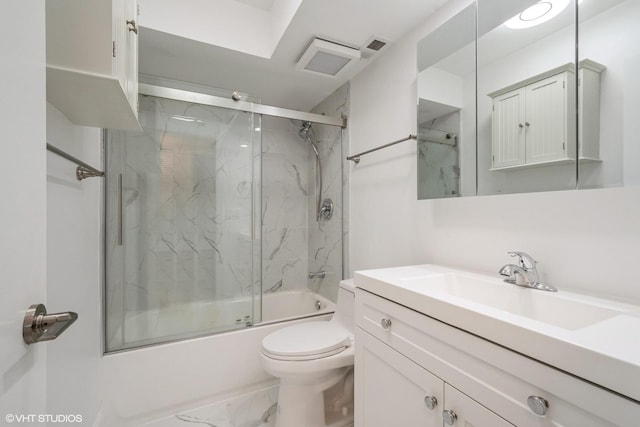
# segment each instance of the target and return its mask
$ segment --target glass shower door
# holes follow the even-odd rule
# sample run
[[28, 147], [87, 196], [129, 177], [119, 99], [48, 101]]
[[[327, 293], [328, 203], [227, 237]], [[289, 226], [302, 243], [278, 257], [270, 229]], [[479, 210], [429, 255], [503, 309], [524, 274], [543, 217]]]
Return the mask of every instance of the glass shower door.
[[251, 113], [150, 96], [141, 95], [139, 116], [144, 133], [108, 131], [106, 138], [107, 154], [106, 349], [111, 351], [242, 328], [261, 320], [260, 246], [260, 161], [261, 141], [259, 116]]

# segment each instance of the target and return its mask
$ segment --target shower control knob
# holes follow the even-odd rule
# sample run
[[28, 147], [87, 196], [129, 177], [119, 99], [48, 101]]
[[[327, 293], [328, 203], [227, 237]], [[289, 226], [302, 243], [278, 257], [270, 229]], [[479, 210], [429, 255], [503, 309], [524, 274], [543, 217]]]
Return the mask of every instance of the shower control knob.
[[425, 406], [430, 410], [434, 410], [437, 406], [437, 398], [433, 396], [426, 396], [424, 399]]
[[445, 410], [444, 409], [443, 414], [444, 423], [448, 425], [453, 425], [457, 420], [457, 416], [455, 412], [451, 410]]
[[527, 399], [527, 403], [530, 409], [537, 415], [544, 416], [547, 411], [549, 406], [547, 400], [539, 396], [529, 396]]
[[383, 318], [380, 323], [381, 323], [381, 327], [386, 330], [390, 329], [392, 322], [390, 319]]

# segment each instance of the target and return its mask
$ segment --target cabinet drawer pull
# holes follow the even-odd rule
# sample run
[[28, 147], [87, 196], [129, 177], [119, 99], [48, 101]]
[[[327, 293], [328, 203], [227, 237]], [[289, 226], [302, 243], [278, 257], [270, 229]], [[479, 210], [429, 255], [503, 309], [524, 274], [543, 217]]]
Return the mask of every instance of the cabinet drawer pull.
[[426, 396], [424, 399], [425, 406], [430, 410], [434, 410], [437, 406], [437, 398], [433, 396]]
[[547, 411], [549, 406], [548, 402], [544, 398], [537, 396], [529, 396], [527, 399], [527, 403], [530, 409], [536, 414], [541, 416], [545, 415]]
[[449, 425], [453, 425], [456, 421], [457, 420], [457, 416], [455, 412], [451, 410], [444, 410], [443, 413], [443, 417], [445, 424]]
[[126, 23], [128, 25], [128, 29], [130, 32], [134, 32], [137, 36], [138, 32], [138, 29], [135, 20], [127, 20]]
[[380, 323], [382, 328], [386, 330], [387, 330], [391, 327], [392, 321], [389, 319], [383, 318]]

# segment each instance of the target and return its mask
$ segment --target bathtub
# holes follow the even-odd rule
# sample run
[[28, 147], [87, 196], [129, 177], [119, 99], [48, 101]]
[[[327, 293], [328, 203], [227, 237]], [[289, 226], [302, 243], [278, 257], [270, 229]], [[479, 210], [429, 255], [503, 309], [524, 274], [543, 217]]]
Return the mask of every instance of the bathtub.
[[201, 406], [277, 382], [262, 370], [259, 355], [262, 339], [271, 332], [288, 325], [315, 320], [329, 320], [335, 308], [335, 304], [322, 296], [306, 290], [277, 292], [263, 295], [261, 322], [248, 327], [216, 334], [215, 327], [207, 332], [215, 334], [183, 340], [185, 330], [201, 322], [214, 319], [243, 320], [250, 299], [180, 305], [163, 312], [153, 311], [132, 314], [127, 320], [124, 333], [128, 343], [145, 346], [151, 338], [143, 333], [154, 333], [158, 336], [178, 335], [176, 323], [181, 325], [180, 340], [156, 345], [149, 345], [130, 351], [107, 353], [103, 359], [104, 399], [97, 426], [134, 426], [185, 410]]

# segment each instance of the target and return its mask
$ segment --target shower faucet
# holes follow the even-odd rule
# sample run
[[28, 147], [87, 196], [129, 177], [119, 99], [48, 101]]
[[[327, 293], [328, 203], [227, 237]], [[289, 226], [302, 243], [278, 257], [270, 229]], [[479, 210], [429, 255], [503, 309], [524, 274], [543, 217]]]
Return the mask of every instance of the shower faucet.
[[310, 279], [322, 278], [323, 280], [326, 276], [326, 272], [323, 270], [319, 270], [321, 271], [313, 272], [309, 272], [308, 277]]

